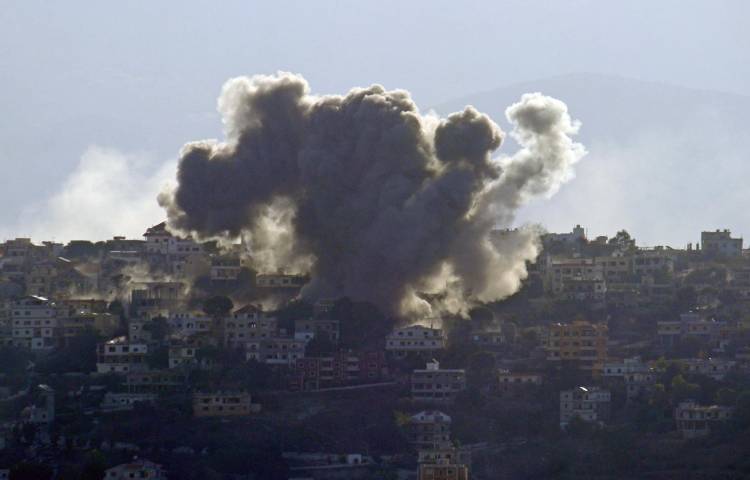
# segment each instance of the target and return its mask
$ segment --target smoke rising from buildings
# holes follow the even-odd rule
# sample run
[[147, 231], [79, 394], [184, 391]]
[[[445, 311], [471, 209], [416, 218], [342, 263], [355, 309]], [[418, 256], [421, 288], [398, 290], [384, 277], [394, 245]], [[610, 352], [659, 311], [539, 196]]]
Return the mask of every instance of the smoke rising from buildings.
[[189, 143], [182, 149], [175, 186], [159, 195], [172, 229], [204, 238], [245, 238], [259, 270], [283, 268], [309, 269], [313, 279], [302, 294], [311, 297], [348, 295], [353, 298], [372, 301], [390, 313], [412, 316], [430, 316], [436, 307], [455, 312], [465, 311], [472, 301], [492, 301], [515, 293], [526, 273], [525, 261], [535, 259], [539, 250], [537, 232], [529, 228], [491, 237], [492, 229], [510, 224], [518, 207], [531, 197], [551, 194], [572, 176], [572, 166], [586, 151], [569, 137], [578, 131], [563, 102], [538, 94], [526, 94], [506, 112], [521, 150], [510, 156], [491, 157], [505, 139], [502, 130], [487, 116], [470, 107], [444, 118], [422, 114], [405, 90], [388, 91], [379, 85], [353, 89], [345, 95], [312, 96], [306, 81], [299, 75], [280, 73], [276, 75], [233, 78], [225, 84], [217, 105], [225, 123], [226, 140]]

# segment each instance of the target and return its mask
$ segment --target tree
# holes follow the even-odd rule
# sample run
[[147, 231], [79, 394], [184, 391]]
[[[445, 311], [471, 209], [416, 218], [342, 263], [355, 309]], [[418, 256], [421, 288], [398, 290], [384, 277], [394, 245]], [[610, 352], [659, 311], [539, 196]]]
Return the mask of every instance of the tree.
[[9, 478], [12, 480], [44, 480], [52, 478], [52, 469], [48, 466], [36, 463], [26, 462], [22, 462], [13, 466], [10, 470], [10, 474]]
[[321, 356], [333, 353], [336, 349], [336, 345], [331, 341], [329, 336], [324, 334], [316, 334], [307, 344], [305, 348], [305, 355], [310, 357]]
[[228, 315], [233, 310], [234, 306], [232, 301], [229, 297], [218, 295], [205, 300], [203, 307], [203, 311], [208, 315], [214, 318], [219, 318]]
[[616, 247], [622, 250], [629, 250], [635, 247], [635, 239], [631, 238], [630, 234], [624, 229], [617, 232], [614, 237], [610, 238], [608, 244]]
[[80, 478], [86, 480], [98, 480], [104, 478], [107, 465], [106, 459], [102, 453], [98, 450], [93, 450], [86, 454], [83, 465]]
[[698, 384], [691, 383], [687, 382], [683, 376], [679, 374], [672, 379], [671, 385], [672, 403], [675, 404], [688, 399], [694, 399], [700, 392], [700, 388]]

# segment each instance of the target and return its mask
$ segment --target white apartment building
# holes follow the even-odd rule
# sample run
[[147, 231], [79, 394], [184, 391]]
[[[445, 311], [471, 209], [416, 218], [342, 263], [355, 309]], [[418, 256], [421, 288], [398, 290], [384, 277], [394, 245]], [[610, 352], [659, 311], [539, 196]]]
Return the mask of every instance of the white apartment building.
[[97, 373], [127, 373], [133, 371], [144, 371], [149, 369], [145, 361], [148, 350], [146, 343], [132, 343], [125, 337], [118, 337], [105, 343], [98, 345], [97, 354]]
[[277, 336], [278, 331], [276, 318], [264, 312], [258, 307], [251, 305], [246, 305], [222, 320], [223, 322], [224, 342], [225, 346], [232, 348], [244, 347], [248, 341], [259, 339], [264, 339]]
[[585, 422], [598, 423], [602, 423], [609, 419], [611, 396], [610, 391], [599, 387], [588, 387], [580, 386], [573, 389], [560, 392], [560, 425], [564, 430], [573, 418], [578, 417]]
[[304, 358], [305, 352], [305, 342], [288, 337], [272, 337], [270, 338], [253, 340], [246, 343], [246, 360], [254, 360], [264, 364], [293, 367], [298, 359]]
[[58, 334], [58, 322], [55, 304], [43, 297], [35, 296], [26, 296], [12, 302], [10, 312], [12, 332], [12, 341], [15, 346], [36, 350], [47, 350], [52, 348], [56, 345]]
[[386, 350], [394, 354], [400, 358], [414, 352], [418, 353], [423, 352], [428, 353], [445, 348], [446, 342], [442, 329], [425, 327], [421, 325], [413, 325], [408, 327], [396, 328], [386, 337]]
[[411, 382], [411, 393], [413, 401], [418, 401], [434, 403], [449, 404], [453, 402], [457, 394], [466, 389], [466, 381], [465, 370], [461, 369], [441, 369], [438, 361], [434, 360], [427, 363], [425, 369], [418, 369], [413, 371]]

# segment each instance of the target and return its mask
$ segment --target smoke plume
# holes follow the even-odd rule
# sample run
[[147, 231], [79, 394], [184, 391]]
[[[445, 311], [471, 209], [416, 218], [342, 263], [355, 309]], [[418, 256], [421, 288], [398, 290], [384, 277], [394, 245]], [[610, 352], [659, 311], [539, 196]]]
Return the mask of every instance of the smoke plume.
[[445, 118], [421, 114], [406, 90], [388, 91], [378, 85], [353, 89], [345, 96], [311, 96], [307, 82], [299, 75], [280, 73], [276, 75], [233, 78], [225, 84], [217, 105], [225, 124], [226, 142], [204, 141], [186, 144], [180, 155], [176, 187], [159, 195], [159, 203], [166, 209], [171, 229], [205, 238], [245, 238], [255, 254], [256, 268], [308, 268], [313, 278], [302, 294], [311, 297], [344, 295], [374, 302], [392, 314], [428, 316], [436, 305], [451, 311], [465, 311], [470, 302], [498, 300], [515, 292], [526, 275], [526, 261], [535, 259], [539, 250], [537, 233], [527, 228], [491, 238], [492, 229], [509, 225], [517, 208], [533, 196], [551, 194], [572, 175], [571, 167], [586, 151], [569, 138], [578, 131], [563, 102], [538, 94], [526, 94], [506, 112], [521, 150], [511, 156], [493, 158], [505, 135], [489, 117], [470, 106]]

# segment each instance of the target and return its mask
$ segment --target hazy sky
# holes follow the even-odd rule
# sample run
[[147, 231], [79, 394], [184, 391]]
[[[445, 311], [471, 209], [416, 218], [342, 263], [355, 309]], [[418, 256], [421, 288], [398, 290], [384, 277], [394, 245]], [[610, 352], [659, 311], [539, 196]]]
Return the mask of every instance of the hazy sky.
[[[154, 219], [160, 215], [154, 204], [137, 204], [138, 216], [127, 203], [143, 191], [159, 190], [153, 172], [161, 172], [186, 140], [221, 136], [221, 126], [214, 107], [222, 83], [230, 76], [287, 70], [302, 73], [318, 93], [339, 93], [358, 85], [381, 83], [390, 88], [408, 88], [421, 106], [428, 107], [473, 93], [518, 82], [573, 72], [605, 73], [690, 87], [750, 95], [750, 35], [747, 27], [750, 1], [500, 1], [234, 2], [148, 1], [106, 2], [55, 1], [0, 1], [0, 166], [2, 173], [0, 236], [55, 234], [60, 237], [132, 233], [140, 218]], [[118, 175], [101, 184], [84, 174], [86, 165], [106, 166], [111, 161]], [[98, 205], [125, 210], [100, 218]], [[71, 211], [80, 213], [75, 223], [69, 216]]]

